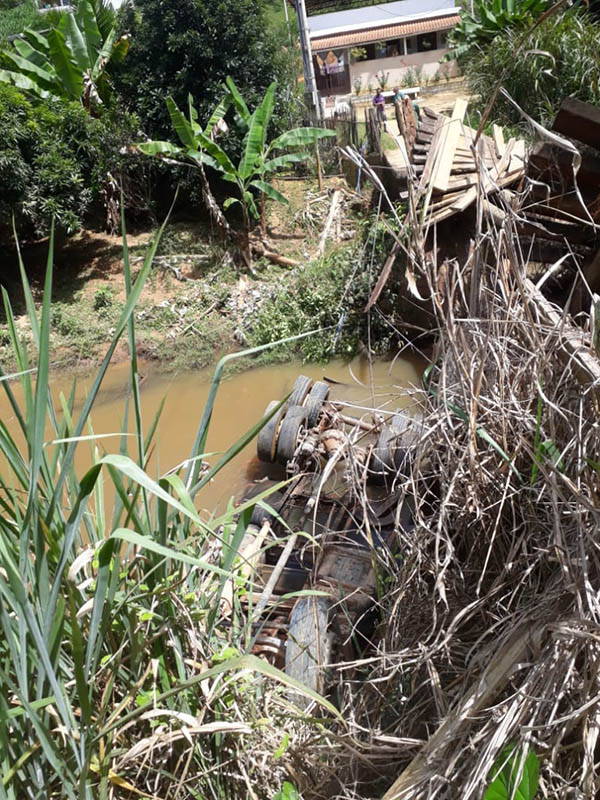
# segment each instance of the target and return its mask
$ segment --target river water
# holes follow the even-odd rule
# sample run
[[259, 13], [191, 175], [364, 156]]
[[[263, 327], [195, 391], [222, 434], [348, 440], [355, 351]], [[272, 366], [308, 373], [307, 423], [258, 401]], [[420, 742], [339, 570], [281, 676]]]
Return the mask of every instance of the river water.
[[[259, 420], [270, 400], [278, 400], [289, 392], [298, 374], [305, 374], [316, 380], [325, 376], [341, 383], [332, 385], [330, 399], [342, 399], [352, 405], [368, 407], [405, 408], [415, 403], [414, 392], [418, 389], [423, 368], [423, 361], [398, 358], [394, 361], [378, 361], [370, 365], [366, 359], [356, 359], [350, 363], [332, 361], [324, 367], [293, 362], [245, 370], [223, 380], [218, 391], [207, 443], [207, 452], [216, 454], [207, 459], [211, 464]], [[165, 401], [147, 470], [151, 477], [157, 478], [189, 457], [209, 391], [213, 368], [169, 377], [161, 374], [150, 364], [141, 363], [140, 372], [144, 377], [141, 387], [142, 408], [144, 428], [148, 430], [162, 401]], [[79, 443], [76, 455], [76, 471], [80, 477], [91, 464], [91, 447], [96, 446], [103, 452], [119, 452], [120, 438], [108, 436], [122, 431], [130, 377], [129, 363], [110, 366], [91, 414], [93, 433], [107, 436], [92, 445], [88, 442]], [[249, 480], [260, 478], [266, 472], [255, 457], [255, 439], [201, 491], [197, 498], [199, 505], [209, 512], [223, 509], [231, 497], [240, 497]], [[57, 376], [52, 380], [52, 392], [58, 408], [60, 391], [68, 396], [73, 378]], [[89, 377], [77, 377], [77, 406], [81, 405], [94, 380], [93, 374]], [[11, 409], [3, 396], [0, 402], [0, 416], [10, 428], [15, 424]], [[346, 413], [360, 417], [365, 411], [350, 407]], [[131, 438], [130, 452], [135, 459], [135, 443]], [[134, 429], [130, 419], [129, 431]]]

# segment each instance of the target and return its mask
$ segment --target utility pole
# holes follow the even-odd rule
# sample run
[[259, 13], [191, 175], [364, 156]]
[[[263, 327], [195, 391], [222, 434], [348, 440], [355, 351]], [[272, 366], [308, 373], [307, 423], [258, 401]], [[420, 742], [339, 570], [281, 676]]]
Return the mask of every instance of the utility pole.
[[305, 0], [295, 0], [298, 21], [300, 41], [304, 72], [306, 102], [317, 122], [321, 122], [321, 109], [319, 96], [316, 84], [311, 46], [305, 4]]

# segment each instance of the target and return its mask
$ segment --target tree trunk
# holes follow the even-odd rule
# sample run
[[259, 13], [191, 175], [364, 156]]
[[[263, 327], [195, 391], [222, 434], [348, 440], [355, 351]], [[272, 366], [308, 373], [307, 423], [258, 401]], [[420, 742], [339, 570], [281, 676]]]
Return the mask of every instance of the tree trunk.
[[261, 192], [261, 235], [264, 240], [267, 234], [266, 227], [266, 198], [264, 192]]
[[211, 219], [216, 226], [219, 236], [222, 241], [226, 239], [234, 239], [233, 233], [222, 211], [216, 201], [212, 192], [202, 164], [199, 164], [199, 168], [203, 200], [206, 208], [209, 213]]
[[254, 274], [252, 264], [252, 256], [250, 244], [249, 227], [249, 219], [247, 206], [245, 201], [242, 199], [243, 223], [243, 229], [241, 247], [242, 255], [248, 269], [253, 276]]

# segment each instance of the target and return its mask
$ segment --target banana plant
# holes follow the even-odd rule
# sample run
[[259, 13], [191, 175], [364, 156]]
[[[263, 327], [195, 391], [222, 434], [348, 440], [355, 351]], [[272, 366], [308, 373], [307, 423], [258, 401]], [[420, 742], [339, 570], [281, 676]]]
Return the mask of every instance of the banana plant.
[[76, 10], [63, 13], [57, 26], [43, 34], [29, 29], [13, 41], [12, 46], [0, 54], [0, 80], [13, 85], [19, 89], [40, 98], [54, 96], [72, 100], [79, 100], [90, 113], [99, 105], [106, 102], [110, 94], [111, 86], [107, 71], [110, 65], [121, 63], [129, 50], [129, 40], [127, 35], [117, 38], [116, 14], [111, 6], [104, 5], [103, 0], [79, 0]]
[[453, 30], [450, 36], [452, 48], [446, 59], [457, 59], [468, 55], [471, 51], [488, 43], [499, 33], [509, 27], [526, 27], [550, 7], [554, 0], [475, 0], [471, 5], [471, 12], [462, 8], [460, 21]]
[[[184, 159], [202, 170], [206, 165], [215, 170], [224, 181], [235, 185], [238, 194], [228, 197], [223, 204], [223, 211], [237, 203], [241, 206], [243, 222], [242, 253], [247, 264], [251, 269], [251, 256], [249, 240], [251, 220], [260, 218], [255, 199], [256, 194], [286, 204], [288, 199], [268, 182], [277, 171], [309, 158], [310, 152], [298, 149], [314, 145], [319, 139], [336, 135], [331, 131], [318, 128], [300, 127], [287, 131], [268, 142], [268, 129], [275, 103], [276, 81], [269, 86], [260, 104], [251, 112], [232, 79], [228, 77], [226, 83], [227, 93], [215, 109], [204, 129], [198, 122], [198, 116], [191, 95], [188, 99], [188, 118], [181, 112], [172, 97], [167, 98], [167, 105], [172, 122], [181, 144], [177, 145], [163, 141], [152, 141], [138, 144], [136, 148], [148, 155]], [[232, 105], [246, 131], [240, 160], [236, 165], [221, 145], [216, 142], [216, 127]], [[293, 152], [282, 153], [292, 148]]]

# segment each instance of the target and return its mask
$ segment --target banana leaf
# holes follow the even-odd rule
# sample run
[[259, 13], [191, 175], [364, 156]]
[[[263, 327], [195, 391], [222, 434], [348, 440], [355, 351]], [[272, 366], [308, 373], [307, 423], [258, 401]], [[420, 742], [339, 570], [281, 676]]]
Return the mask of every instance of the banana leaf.
[[229, 90], [230, 96], [241, 119], [248, 125], [250, 124], [250, 112], [242, 96], [236, 86], [232, 78], [229, 75], [226, 79], [226, 85]]
[[152, 156], [161, 155], [167, 155], [178, 156], [182, 155], [186, 152], [169, 142], [156, 140], [137, 144], [136, 143], [135, 148], [144, 154]]
[[193, 149], [197, 149], [196, 139], [191, 125], [179, 109], [171, 96], [169, 96], [166, 101], [167, 106], [171, 119], [173, 125], [182, 143], [186, 148]]
[[305, 127], [301, 127], [286, 132], [281, 135], [271, 142], [269, 150], [282, 149], [290, 147], [305, 146], [316, 143], [319, 139], [332, 137], [336, 135], [334, 131], [319, 128]]
[[40, 85], [27, 76], [19, 72], [4, 70], [0, 70], [0, 82], [8, 83], [25, 92], [28, 92], [40, 98], [48, 97], [50, 93], [39, 86]]
[[84, 37], [88, 53], [88, 61], [90, 65], [95, 64], [98, 54], [102, 48], [103, 38], [97, 23], [95, 11], [89, 0], [80, 0], [77, 6], [76, 17], [76, 21]]
[[63, 33], [57, 29], [51, 29], [48, 34], [48, 39], [50, 50], [50, 56], [53, 66], [66, 94], [75, 100], [80, 98], [83, 92], [83, 77], [81, 71], [77, 69], [77, 66], [67, 45], [65, 37]]
[[251, 182], [250, 186], [258, 189], [270, 198], [284, 204], [289, 204], [288, 199], [282, 194], [269, 184], [262, 180], [256, 179]]
[[91, 64], [89, 58], [88, 49], [82, 32], [78, 26], [74, 16], [71, 12], [62, 16], [60, 29], [67, 41], [73, 59], [81, 71], [84, 72], [91, 68]]

